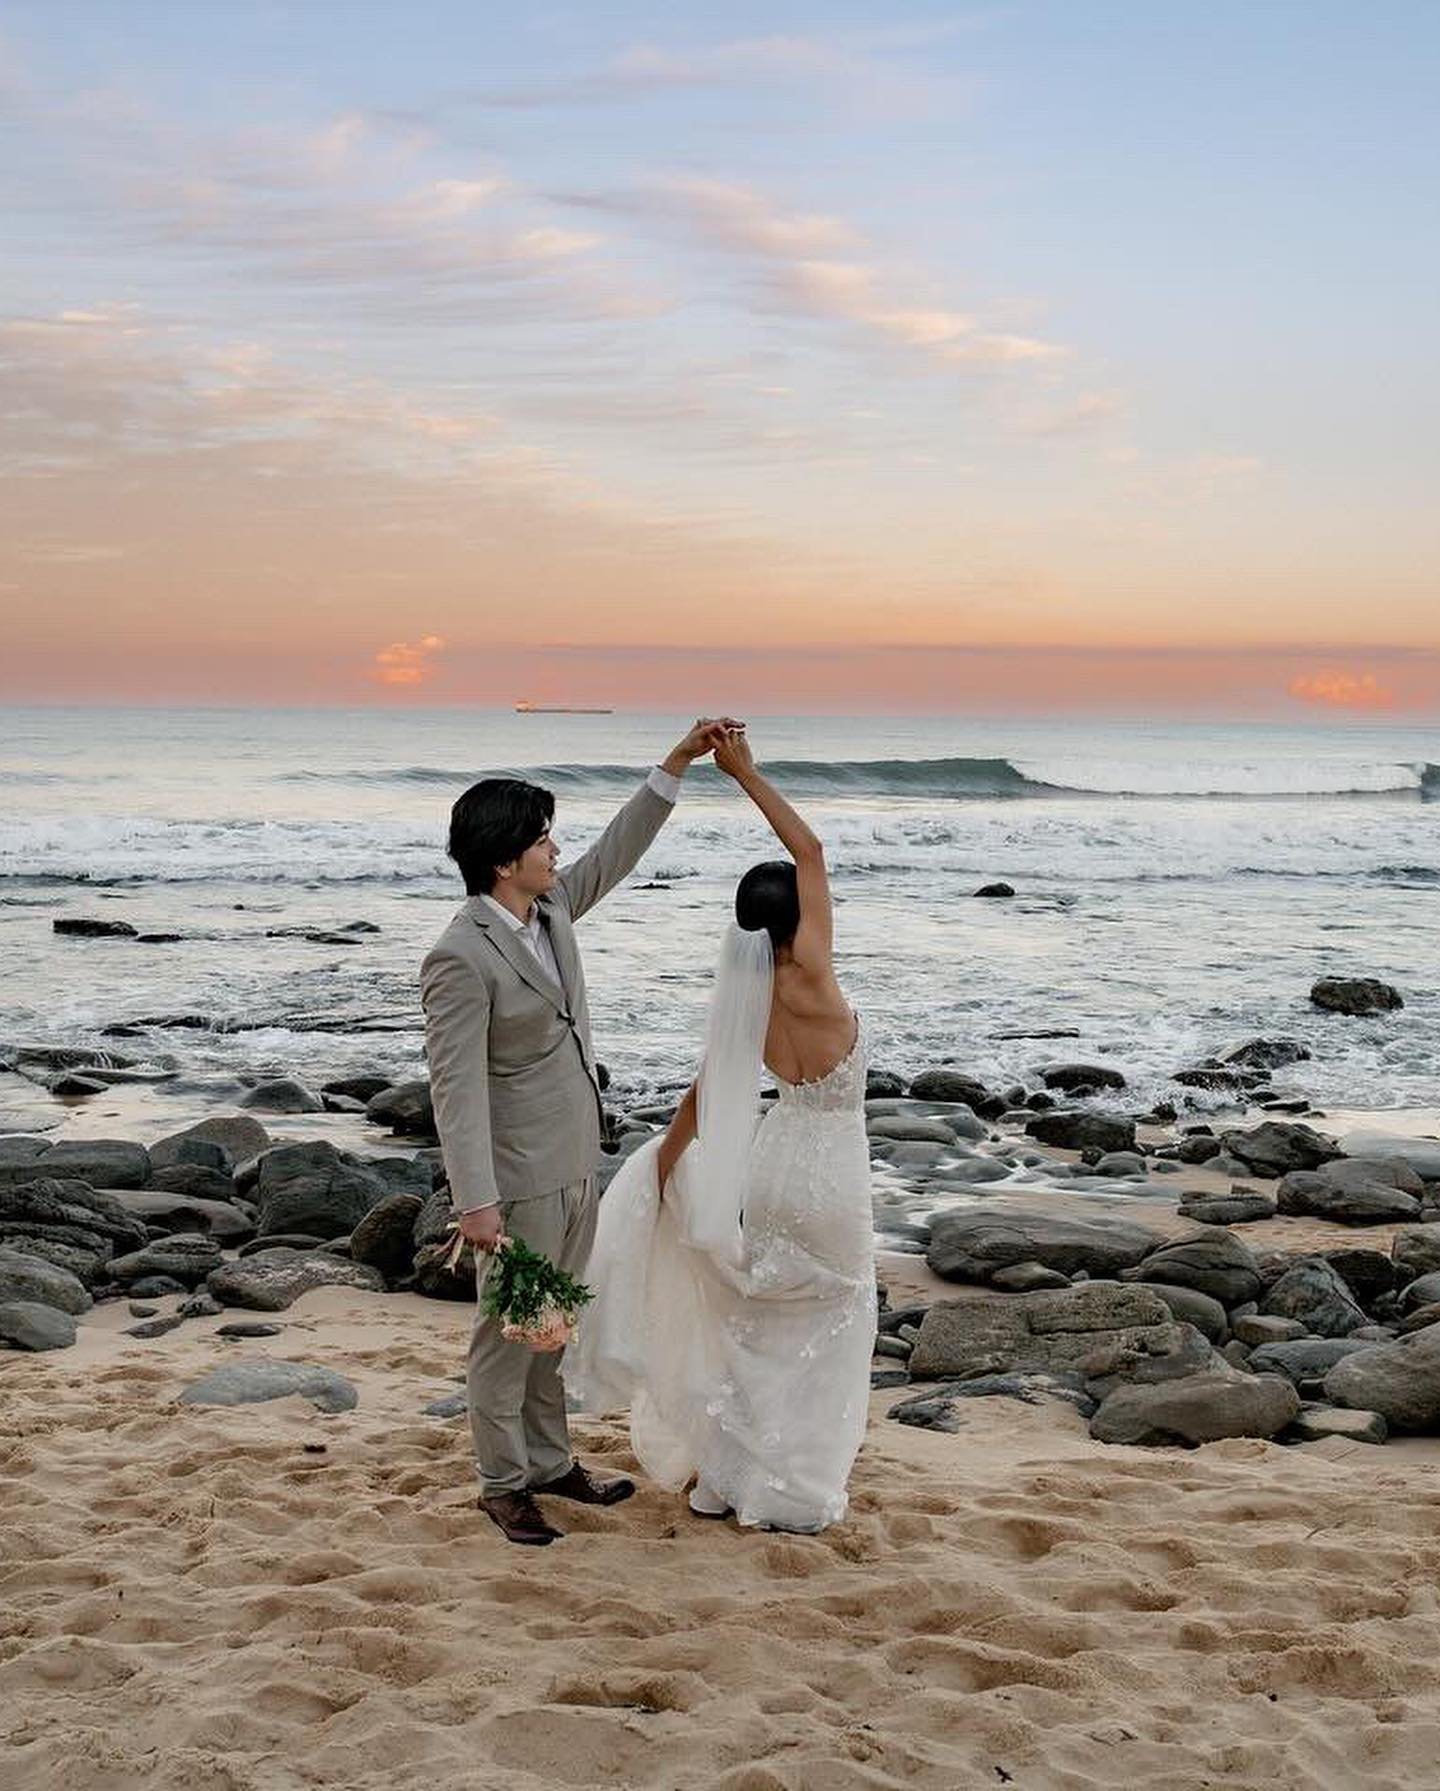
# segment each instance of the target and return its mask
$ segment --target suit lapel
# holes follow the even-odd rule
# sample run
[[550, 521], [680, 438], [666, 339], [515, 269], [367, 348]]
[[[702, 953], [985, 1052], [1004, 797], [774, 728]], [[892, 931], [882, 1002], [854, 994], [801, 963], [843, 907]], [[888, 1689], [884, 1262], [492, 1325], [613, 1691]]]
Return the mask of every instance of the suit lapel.
[[479, 926], [493, 946], [522, 980], [556, 1007], [563, 1014], [566, 1010], [565, 992], [552, 981], [529, 948], [512, 928], [507, 925], [476, 897], [466, 903], [471, 919]]

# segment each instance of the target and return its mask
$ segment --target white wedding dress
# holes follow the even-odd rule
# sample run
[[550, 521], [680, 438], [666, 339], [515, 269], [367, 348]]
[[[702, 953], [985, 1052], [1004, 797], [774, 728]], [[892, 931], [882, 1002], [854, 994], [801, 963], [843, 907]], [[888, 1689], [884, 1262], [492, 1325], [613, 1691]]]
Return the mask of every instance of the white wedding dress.
[[[657, 1180], [658, 1138], [629, 1158], [603, 1196], [588, 1281], [595, 1295], [565, 1362], [566, 1389], [591, 1413], [629, 1406], [633, 1449], [648, 1476], [676, 1489], [698, 1476], [696, 1507], [731, 1508], [741, 1523], [813, 1532], [844, 1517], [847, 1478], [865, 1433], [876, 1310], [869, 1156], [864, 1123], [865, 1051], [860, 1027], [845, 1059], [816, 1082], [780, 1085], [758, 1125], [758, 1042], [748, 1125], [728, 1107], [729, 1136], [706, 1131], [705, 1082], [714, 1054], [701, 1072], [700, 1136], [680, 1160], [661, 1200]], [[727, 1183], [735, 1187], [732, 1236], [723, 1223]]]

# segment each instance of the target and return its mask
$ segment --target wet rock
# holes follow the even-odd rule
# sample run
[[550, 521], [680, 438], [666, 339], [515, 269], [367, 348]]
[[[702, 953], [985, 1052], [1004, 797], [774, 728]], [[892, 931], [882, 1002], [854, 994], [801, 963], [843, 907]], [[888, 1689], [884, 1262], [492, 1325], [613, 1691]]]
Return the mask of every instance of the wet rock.
[[133, 1142], [106, 1139], [57, 1141], [44, 1158], [45, 1177], [78, 1180], [97, 1189], [136, 1189], [145, 1186], [151, 1173], [151, 1159], [145, 1147]]
[[0, 1343], [13, 1348], [37, 1353], [71, 1346], [76, 1342], [77, 1328], [73, 1315], [53, 1305], [19, 1299], [0, 1299]]
[[320, 1094], [348, 1098], [366, 1103], [393, 1085], [391, 1078], [379, 1072], [360, 1072], [328, 1081], [322, 1084]]
[[1257, 1222], [1274, 1217], [1277, 1210], [1276, 1202], [1265, 1194], [1237, 1184], [1227, 1193], [1188, 1191], [1182, 1195], [1178, 1209], [1179, 1216], [1200, 1224], [1224, 1226]]
[[1272, 1179], [1296, 1170], [1312, 1170], [1342, 1155], [1335, 1142], [1299, 1122], [1267, 1121], [1250, 1130], [1234, 1129], [1222, 1133], [1222, 1144], [1228, 1154], [1249, 1167], [1252, 1173]]
[[1299, 1260], [1268, 1289], [1261, 1302], [1261, 1313], [1296, 1319], [1318, 1338], [1340, 1338], [1367, 1322], [1366, 1315], [1353, 1298], [1346, 1283], [1330, 1264], [1319, 1256]]
[[1378, 1344], [1343, 1359], [1325, 1375], [1325, 1397], [1340, 1405], [1381, 1414], [1393, 1430], [1432, 1433], [1440, 1429], [1440, 1327], [1431, 1326], [1388, 1344]]
[[149, 1274], [132, 1281], [128, 1290], [132, 1296], [148, 1299], [154, 1299], [187, 1294], [186, 1284], [169, 1275], [159, 1274]]
[[215, 1336], [231, 1341], [262, 1339], [282, 1334], [284, 1327], [273, 1323], [257, 1321], [232, 1321], [218, 1326], [214, 1332]]
[[182, 1300], [176, 1309], [181, 1318], [211, 1317], [219, 1315], [224, 1309], [206, 1290], [200, 1290]]
[[[51, 1149], [53, 1141], [42, 1136], [22, 1134], [0, 1135], [0, 1169], [9, 1169], [33, 1165]], [[36, 1176], [43, 1175], [43, 1170], [35, 1170]]]
[[1039, 1141], [1052, 1147], [1080, 1151], [1091, 1148], [1101, 1153], [1134, 1150], [1136, 1141], [1134, 1120], [1105, 1114], [1069, 1110], [1058, 1110], [1036, 1115], [1026, 1122], [1025, 1131]]
[[1324, 977], [1317, 980], [1310, 989], [1311, 1004], [1324, 1010], [1354, 1016], [1368, 1015], [1403, 1008], [1404, 1002], [1400, 992], [1392, 985], [1376, 979]]
[[1253, 1375], [1218, 1365], [1208, 1370], [1172, 1381], [1119, 1387], [1106, 1398], [1090, 1423], [1090, 1435], [1101, 1442], [1147, 1446], [1203, 1443], [1236, 1436], [1271, 1437], [1295, 1420], [1300, 1408], [1299, 1396], [1290, 1382], [1272, 1375]]
[[1214, 1228], [1159, 1246], [1136, 1265], [1122, 1270], [1122, 1279], [1191, 1288], [1209, 1295], [1227, 1309], [1257, 1297], [1261, 1286], [1259, 1270], [1252, 1252], [1243, 1242], [1224, 1230]]
[[237, 1104], [244, 1110], [284, 1114], [304, 1114], [324, 1111], [324, 1103], [318, 1095], [292, 1078], [281, 1078], [260, 1083], [248, 1091]]
[[1329, 1338], [1307, 1337], [1302, 1339], [1264, 1343], [1251, 1351], [1250, 1364], [1255, 1371], [1281, 1374], [1298, 1387], [1304, 1382], [1322, 1379], [1337, 1362], [1372, 1345], [1347, 1338]]
[[1107, 1277], [1140, 1261], [1159, 1242], [1157, 1233], [1129, 1221], [1105, 1217], [1072, 1217], [1036, 1210], [1013, 1210], [1002, 1213], [982, 1210], [940, 1212], [934, 1220], [926, 1261], [936, 1273], [949, 1280], [988, 1282], [996, 1270], [1020, 1263], [1035, 1262], [1070, 1276], [1081, 1270], [1098, 1277]]
[[429, 1080], [418, 1079], [388, 1088], [375, 1095], [367, 1102], [366, 1115], [373, 1123], [389, 1127], [397, 1135], [433, 1137], [436, 1133]]
[[[257, 1156], [272, 1145], [270, 1136], [262, 1122], [246, 1115], [220, 1115], [202, 1121], [158, 1141], [149, 1147], [152, 1167], [158, 1169], [184, 1161], [209, 1162], [210, 1166], [228, 1170], [237, 1164]], [[219, 1162], [207, 1153], [195, 1156], [192, 1146], [209, 1144], [225, 1154]]]
[[1180, 1085], [1214, 1093], [1242, 1095], [1251, 1093], [1268, 1082], [1268, 1072], [1225, 1066], [1211, 1063], [1190, 1066], [1173, 1073], [1171, 1080]]
[[113, 1251], [143, 1244], [148, 1234], [142, 1221], [125, 1210], [116, 1194], [92, 1188], [86, 1181], [58, 1179], [47, 1175], [9, 1188], [0, 1187], [0, 1244], [20, 1234], [49, 1239], [106, 1259]]
[[198, 1201], [229, 1202], [237, 1192], [233, 1178], [228, 1171], [187, 1161], [181, 1161], [154, 1169], [146, 1190], [139, 1191], [192, 1197]]
[[953, 1147], [956, 1141], [954, 1132], [940, 1120], [900, 1114], [874, 1116], [867, 1119], [866, 1130], [870, 1138], [894, 1141], [934, 1143], [946, 1147]]
[[1440, 1141], [1433, 1138], [1412, 1138], [1372, 1129], [1350, 1132], [1344, 1138], [1344, 1153], [1347, 1157], [1403, 1161], [1428, 1183], [1440, 1181]]
[[215, 1268], [207, 1278], [207, 1289], [223, 1305], [270, 1312], [286, 1309], [304, 1293], [316, 1287], [333, 1285], [374, 1292], [384, 1292], [384, 1279], [375, 1269], [319, 1253], [276, 1248]]
[[355, 1409], [359, 1396], [354, 1384], [335, 1372], [317, 1365], [268, 1360], [229, 1363], [216, 1369], [188, 1387], [179, 1395], [180, 1404], [231, 1405], [260, 1402], [300, 1394], [322, 1411], [334, 1413]]
[[1310, 1049], [1301, 1041], [1283, 1038], [1255, 1038], [1220, 1054], [1219, 1061], [1227, 1066], [1263, 1070], [1272, 1070], [1289, 1067], [1312, 1058]]
[[396, 1155], [392, 1156], [370, 1157], [361, 1160], [368, 1171], [379, 1178], [389, 1193], [414, 1195], [423, 1202], [434, 1192], [435, 1183], [431, 1159], [420, 1154], [412, 1157]]
[[1432, 1271], [1409, 1282], [1400, 1296], [1400, 1310], [1407, 1314], [1427, 1305], [1440, 1300], [1440, 1271]]
[[1279, 1183], [1276, 1194], [1280, 1213], [1315, 1216], [1347, 1224], [1367, 1224], [1419, 1218], [1425, 1183], [1409, 1166], [1401, 1161], [1344, 1157], [1310, 1171], [1291, 1171]]
[[137, 938], [137, 929], [128, 922], [90, 917], [65, 917], [52, 920], [52, 930], [57, 935], [90, 938]]
[[974, 898], [995, 899], [1004, 899], [1013, 898], [1017, 892], [1008, 882], [998, 881], [982, 885], [973, 892]]
[[1052, 1064], [1042, 1067], [1039, 1075], [1047, 1088], [1064, 1092], [1073, 1092], [1079, 1089], [1122, 1089], [1127, 1086], [1125, 1078], [1121, 1072], [1109, 1066], [1070, 1062]]
[[7, 1247], [0, 1246], [0, 1302], [8, 1304], [43, 1305], [72, 1316], [82, 1314], [93, 1305], [91, 1296], [79, 1279], [60, 1266], [41, 1258], [21, 1254]]
[[108, 1084], [80, 1072], [66, 1071], [54, 1077], [47, 1085], [50, 1093], [60, 1099], [83, 1099], [108, 1092]]
[[905, 1093], [905, 1083], [899, 1075], [889, 1071], [874, 1069], [867, 1072], [866, 1100], [903, 1097]]
[[207, 1233], [226, 1246], [238, 1245], [253, 1234], [253, 1221], [230, 1201], [194, 1198], [153, 1189], [120, 1192], [116, 1197], [132, 1215], [141, 1220], [153, 1231], [164, 1233]]
[[991, 1110], [1000, 1105], [980, 1081], [961, 1072], [945, 1068], [934, 1068], [921, 1073], [911, 1084], [908, 1093], [913, 1100], [963, 1103], [978, 1114], [990, 1116]]
[[7, 1232], [0, 1247], [49, 1262], [75, 1276], [87, 1290], [92, 1292], [105, 1278], [105, 1272], [109, 1257], [108, 1247], [103, 1253], [79, 1248], [74, 1245], [15, 1231]]
[[1175, 1145], [1175, 1155], [1180, 1162], [1193, 1166], [1199, 1166], [1220, 1154], [1222, 1147], [1219, 1139], [1207, 1131], [1196, 1131], [1185, 1134]]
[[400, 1193], [384, 1199], [361, 1218], [351, 1236], [350, 1253], [354, 1261], [377, 1270], [390, 1282], [410, 1276], [414, 1254], [414, 1229], [425, 1202], [416, 1194]]
[[198, 1287], [223, 1261], [220, 1245], [211, 1236], [193, 1233], [176, 1235], [148, 1244], [140, 1250], [112, 1260], [108, 1268], [109, 1275], [121, 1284], [130, 1286], [152, 1276], [163, 1276], [182, 1285], [186, 1291]]

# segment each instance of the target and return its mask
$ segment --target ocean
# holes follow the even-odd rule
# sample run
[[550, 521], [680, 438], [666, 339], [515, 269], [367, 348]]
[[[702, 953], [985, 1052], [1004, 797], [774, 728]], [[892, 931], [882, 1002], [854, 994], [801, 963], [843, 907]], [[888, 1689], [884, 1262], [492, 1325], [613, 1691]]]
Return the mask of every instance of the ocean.
[[[750, 723], [756, 755], [824, 837], [836, 892], [838, 973], [868, 1026], [873, 1063], [906, 1074], [949, 1061], [1002, 1086], [1055, 1059], [1104, 1057], [1128, 1077], [1127, 1105], [1180, 1096], [1172, 1072], [1254, 1034], [1304, 1039], [1314, 1058], [1279, 1078], [1319, 1102], [1378, 1108], [1435, 1104], [1440, 1095], [1440, 732], [1375, 724], [1296, 728], [765, 716]], [[423, 1070], [416, 966], [464, 892], [443, 850], [449, 804], [472, 779], [499, 771], [527, 775], [555, 790], [561, 848], [581, 850], [690, 718], [395, 709], [354, 711], [10, 709], [0, 715], [0, 1044], [106, 1044], [135, 1060], [179, 1068], [183, 1090], [227, 1099], [242, 1077], [285, 1073], [313, 1083], [365, 1068], [404, 1078]], [[639, 1095], [688, 1079], [697, 1053], [712, 962], [738, 873], [777, 850], [760, 818], [712, 768], [695, 769], [675, 815], [633, 876], [582, 924], [598, 1052], [624, 1090]], [[1322, 974], [1380, 976], [1404, 991], [1402, 1011], [1362, 1020], [1321, 1015], [1307, 997]], [[181, 937], [163, 942], [57, 937], [54, 919], [87, 914]], [[359, 922], [379, 929], [338, 946], [282, 933]], [[1009, 881], [1013, 900], [973, 899], [981, 884]], [[1075, 1033], [1057, 1041], [1006, 1037], [1039, 1030]]]

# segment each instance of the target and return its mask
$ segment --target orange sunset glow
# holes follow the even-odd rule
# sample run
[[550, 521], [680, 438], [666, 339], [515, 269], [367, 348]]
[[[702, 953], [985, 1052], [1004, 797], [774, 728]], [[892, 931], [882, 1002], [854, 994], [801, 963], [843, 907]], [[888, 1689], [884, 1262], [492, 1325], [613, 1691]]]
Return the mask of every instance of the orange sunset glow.
[[[1440, 558], [1420, 420], [1433, 411], [1426, 268], [1423, 232], [1381, 233], [1388, 207], [1423, 216], [1421, 158], [1386, 152], [1326, 172], [1322, 215], [1292, 204], [1288, 142], [1326, 114], [1325, 79], [1297, 91], [1260, 20], [1247, 53], [1258, 95], [1219, 154], [1178, 56], [1137, 40], [1123, 69], [1074, 41], [1047, 63], [998, 18], [961, 37], [725, 39], [713, 21], [660, 46], [617, 21], [569, 47], [561, 77], [523, 31], [483, 58], [494, 79], [456, 100], [449, 67], [477, 47], [478, 20], [459, 20], [447, 55], [400, 44], [378, 13], [341, 49], [303, 15], [282, 29], [285, 90], [215, 72], [252, 54], [244, 22], [197, 12], [122, 41], [94, 8], [84, 42], [35, 21], [4, 56], [9, 155], [27, 168], [0, 309], [0, 378], [6, 402], [0, 699], [16, 702], [507, 703], [520, 694], [643, 704], [1235, 713], [1242, 717], [1440, 714]], [[1082, 124], [1066, 109], [1114, 83], [1156, 99], [1132, 121], [1118, 104]], [[1113, 168], [1163, 165], [1153, 192], [1132, 190]], [[789, 129], [824, 134], [826, 156], [804, 154]], [[1264, 287], [1251, 280], [1257, 230], [1266, 242]], [[1063, 144], [1038, 121], [1072, 118]]]

